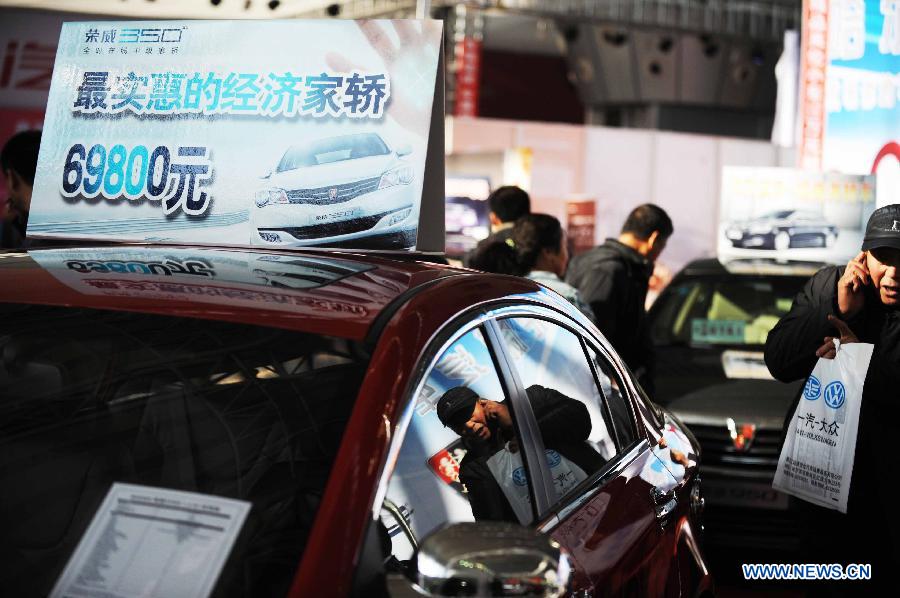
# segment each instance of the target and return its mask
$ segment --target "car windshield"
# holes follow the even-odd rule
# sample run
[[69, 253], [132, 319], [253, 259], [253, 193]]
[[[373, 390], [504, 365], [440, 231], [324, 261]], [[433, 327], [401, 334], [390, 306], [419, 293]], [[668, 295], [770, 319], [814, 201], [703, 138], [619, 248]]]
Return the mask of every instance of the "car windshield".
[[789, 217], [796, 212], [792, 210], [783, 210], [781, 211], [775, 211], [763, 214], [757, 218], [759, 219], [784, 219]]
[[[181, 490], [246, 501], [251, 507], [212, 595], [268, 596], [284, 595], [294, 577], [366, 366], [361, 347], [346, 340], [227, 322], [112, 311], [7, 304], [0, 306], [0, 456], [0, 521], [3, 562], [0, 566], [0, 584], [10, 596], [48, 595], [113, 483], [139, 484], [151, 498], [155, 489]], [[109, 582], [120, 541], [134, 531], [117, 510], [113, 511], [109, 524], [93, 547], [94, 574]], [[160, 534], [191, 535], [192, 515], [179, 515], [187, 521], [154, 517]]]
[[783, 315], [789, 311], [794, 298], [806, 281], [806, 277], [773, 275], [769, 276], [735, 276], [723, 278], [702, 278], [676, 283], [660, 296], [653, 310], [652, 333], [655, 344], [662, 345], [680, 344], [699, 345], [719, 344], [756, 346], [763, 345], [769, 332]]
[[379, 155], [386, 155], [391, 152], [379, 135], [372, 133], [366, 134], [348, 135], [318, 140], [305, 144], [292, 146], [283, 156], [277, 168], [277, 173], [299, 168]]

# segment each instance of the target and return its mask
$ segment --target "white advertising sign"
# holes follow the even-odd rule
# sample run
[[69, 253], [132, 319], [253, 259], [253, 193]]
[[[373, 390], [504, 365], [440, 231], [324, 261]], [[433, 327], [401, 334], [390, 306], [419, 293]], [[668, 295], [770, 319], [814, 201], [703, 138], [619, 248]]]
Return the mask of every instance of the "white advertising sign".
[[859, 252], [866, 223], [875, 206], [875, 177], [829, 173], [819, 173], [785, 168], [725, 167], [723, 171], [719, 214], [718, 257], [722, 262], [740, 258], [769, 258], [782, 261], [845, 263]]
[[442, 214], [443, 144], [443, 111], [440, 21], [287, 21], [259, 22], [199, 21], [66, 23], [62, 29], [52, 81], [28, 228], [29, 237], [58, 237], [285, 247], [312, 245], [361, 249], [443, 251], [443, 224], [430, 223], [435, 208]]
[[54, 598], [69, 596], [103, 596], [112, 597], [155, 596], [204, 597], [210, 594], [251, 506], [248, 502], [201, 494], [127, 484], [115, 483], [111, 488], [50, 595]]

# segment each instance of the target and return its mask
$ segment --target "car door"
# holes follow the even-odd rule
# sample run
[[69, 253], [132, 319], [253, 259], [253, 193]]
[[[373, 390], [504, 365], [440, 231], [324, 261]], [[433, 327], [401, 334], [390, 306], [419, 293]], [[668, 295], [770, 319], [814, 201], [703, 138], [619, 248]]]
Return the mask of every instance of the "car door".
[[[532, 471], [535, 480], [547, 484], [551, 502], [549, 510], [539, 514], [538, 529], [548, 533], [570, 551], [577, 564], [577, 575], [584, 590], [582, 595], [661, 595], [678, 583], [677, 571], [674, 567], [674, 536], [664, 532], [674, 509], [676, 481], [665, 464], [653, 454], [646, 430], [638, 421], [623, 371], [604, 344], [584, 334], [583, 329], [548, 310], [537, 308], [508, 308], [495, 313], [504, 358], [510, 362], [511, 386], [527, 396], [536, 388], [551, 389], [582, 404], [589, 415], [590, 428], [587, 434], [571, 420], [571, 441], [585, 443], [603, 460], [596, 468], [585, 470], [585, 477], [574, 485], [566, 485], [548, 470], [552, 459], [539, 460], [540, 471]], [[547, 434], [540, 434], [530, 439], [541, 448], [566, 453], [562, 446], [540, 447]], [[540, 406], [531, 401], [534, 413], [527, 414], [541, 425]]]
[[[536, 522], [536, 508], [545, 513], [550, 505], [545, 496], [536, 497], [530, 473], [535, 460], [530, 442], [517, 442], [519, 470], [516, 474], [518, 497], [526, 508], [513, 512], [493, 509], [509, 497], [499, 485], [492, 482], [497, 472], [478, 452], [481, 447], [464, 439], [451, 427], [446, 427], [437, 414], [441, 399], [450, 389], [467, 388], [481, 399], [510, 405], [520, 399], [508, 386], [509, 377], [505, 363], [499, 363], [496, 354], [496, 332], [488, 318], [475, 314], [470, 320], [436, 341], [425, 357], [420, 378], [414, 389], [404, 416], [405, 428], [398, 432], [396, 456], [377, 515], [383, 530], [381, 542], [389, 547], [390, 555], [386, 562], [389, 594], [393, 596], [411, 595], [407, 573], [417, 544], [430, 533], [445, 525], [487, 519], [529, 526]], [[521, 407], [511, 408], [514, 430], [509, 433], [509, 438], [522, 436]], [[540, 492], [546, 492], [545, 486], [539, 485]]]

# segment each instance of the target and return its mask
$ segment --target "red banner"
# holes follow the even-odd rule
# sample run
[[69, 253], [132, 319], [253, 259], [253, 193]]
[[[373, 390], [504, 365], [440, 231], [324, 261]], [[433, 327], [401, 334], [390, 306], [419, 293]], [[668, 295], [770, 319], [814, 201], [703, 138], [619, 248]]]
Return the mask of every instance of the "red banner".
[[471, 37], [467, 37], [457, 43], [455, 51], [458, 68], [456, 77], [454, 116], [478, 117], [479, 86], [482, 52], [482, 42]]
[[585, 201], [567, 201], [567, 220], [566, 227], [574, 255], [583, 252], [593, 247], [595, 243], [596, 205], [594, 199]]
[[800, 137], [798, 149], [798, 164], [800, 168], [811, 170], [821, 170], [825, 134], [826, 114], [825, 92], [828, 60], [829, 16], [829, 0], [804, 0], [801, 36], [801, 70], [799, 95]]

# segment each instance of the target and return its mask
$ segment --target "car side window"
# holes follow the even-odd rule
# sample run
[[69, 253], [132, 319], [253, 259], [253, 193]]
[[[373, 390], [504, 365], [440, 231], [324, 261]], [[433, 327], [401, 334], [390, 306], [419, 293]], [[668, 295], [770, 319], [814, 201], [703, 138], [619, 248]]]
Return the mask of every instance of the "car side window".
[[589, 351], [593, 363], [596, 370], [601, 392], [608, 406], [620, 451], [634, 443], [638, 438], [627, 396], [626, 388], [618, 371], [605, 355], [591, 347]]
[[435, 359], [414, 399], [415, 406], [388, 488], [381, 518], [391, 538], [393, 556], [402, 562], [412, 556], [412, 544], [443, 524], [480, 520], [500, 520], [527, 524], [533, 520], [532, 495], [527, 473], [518, 452], [515, 434], [510, 426], [512, 413], [507, 409], [508, 401], [482, 330], [477, 327], [456, 340]]
[[513, 317], [499, 320], [503, 340], [527, 395], [540, 430], [555, 486], [557, 498], [565, 496], [582, 481], [601, 469], [617, 452], [608, 412], [605, 407], [579, 336], [567, 329], [550, 321], [532, 317]]

